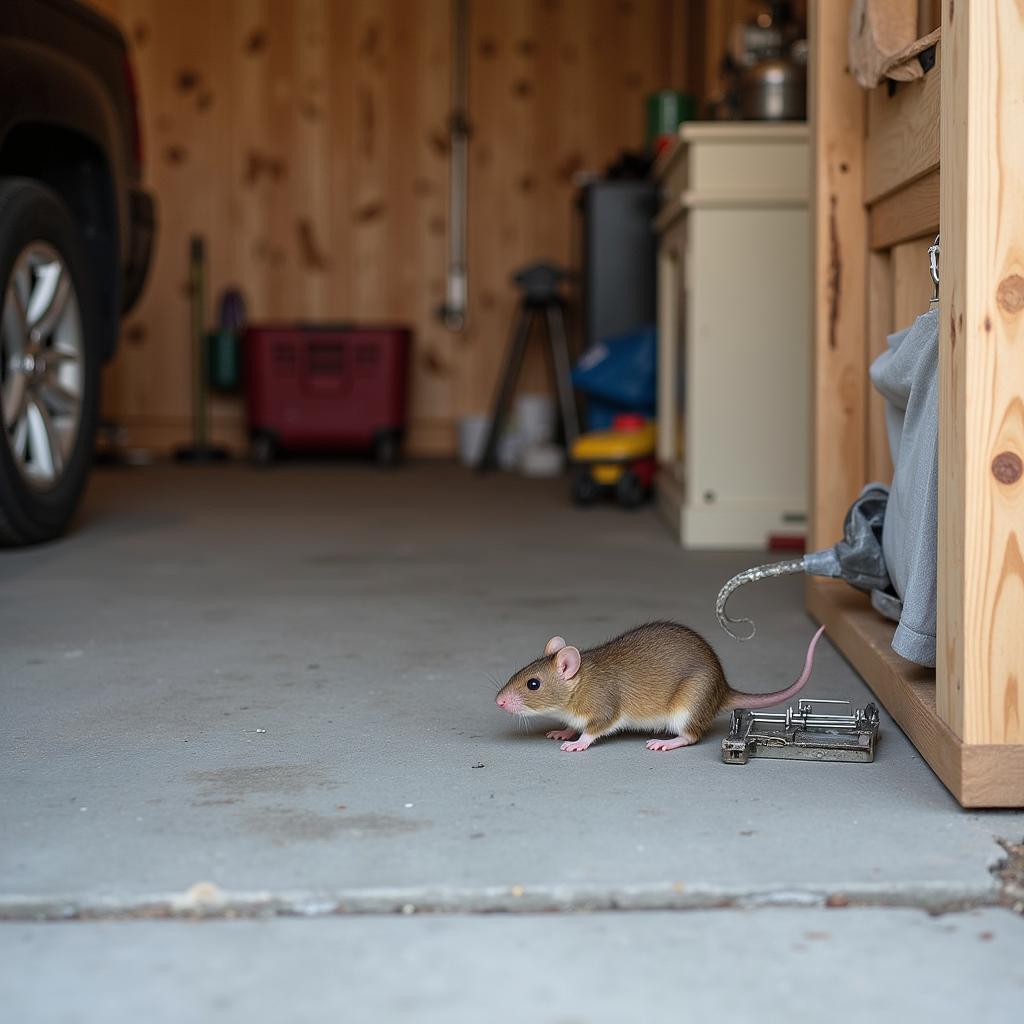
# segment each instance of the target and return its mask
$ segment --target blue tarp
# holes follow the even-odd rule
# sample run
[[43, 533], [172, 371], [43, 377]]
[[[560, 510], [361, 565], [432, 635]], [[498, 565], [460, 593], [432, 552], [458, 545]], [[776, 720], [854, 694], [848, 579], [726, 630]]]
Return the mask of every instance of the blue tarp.
[[610, 425], [615, 413], [634, 412], [653, 417], [656, 409], [656, 388], [657, 333], [653, 325], [605, 339], [585, 353], [578, 362], [572, 373], [573, 385], [588, 398], [588, 425], [590, 429], [602, 429]]

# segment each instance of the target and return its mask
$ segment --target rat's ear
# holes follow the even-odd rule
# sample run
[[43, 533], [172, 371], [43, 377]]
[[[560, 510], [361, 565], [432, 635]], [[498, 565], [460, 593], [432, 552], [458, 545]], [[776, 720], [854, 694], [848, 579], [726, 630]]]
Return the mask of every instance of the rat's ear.
[[566, 641], [560, 636], [556, 635], [549, 640], [545, 646], [544, 653], [547, 656], [552, 656], [566, 646]]
[[579, 650], [572, 646], [563, 646], [556, 654], [556, 670], [559, 677], [563, 680], [567, 681], [573, 678], [579, 670], [581, 662], [581, 656]]

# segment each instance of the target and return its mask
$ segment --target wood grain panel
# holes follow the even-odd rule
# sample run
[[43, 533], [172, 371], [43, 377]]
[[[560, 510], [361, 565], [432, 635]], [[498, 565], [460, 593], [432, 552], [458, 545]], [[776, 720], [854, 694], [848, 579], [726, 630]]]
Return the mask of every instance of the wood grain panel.
[[933, 171], [939, 164], [939, 114], [942, 46], [939, 45], [935, 66], [920, 80], [899, 84], [891, 96], [884, 84], [868, 92], [867, 134], [865, 144], [864, 200], [870, 203]]
[[[892, 259], [889, 251], [873, 251], [868, 256], [867, 326], [866, 344], [868, 365], [887, 348], [887, 338], [896, 325], [893, 313], [894, 288]], [[865, 384], [867, 391], [867, 428], [866, 451], [867, 464], [866, 481], [878, 481], [888, 484], [892, 481], [893, 467], [885, 419], [885, 401], [867, 378]]]
[[[572, 255], [571, 201], [578, 173], [601, 170], [622, 148], [643, 143], [645, 94], [687, 80], [678, 28], [696, 22], [689, 0], [471, 0], [470, 122], [469, 318], [466, 332], [453, 335], [435, 316], [444, 297], [452, 4], [446, 0], [91, 0], [121, 23], [129, 40], [140, 84], [148, 182], [159, 202], [160, 228], [152, 277], [140, 304], [127, 320], [117, 358], [105, 374], [105, 413], [165, 448], [177, 422], [183, 441], [189, 430], [188, 238], [198, 232], [208, 240], [208, 316], [222, 287], [241, 286], [253, 319], [349, 319], [411, 323], [417, 335], [412, 376], [410, 450], [428, 454], [452, 454], [457, 416], [487, 407], [515, 300], [508, 276], [521, 264], [544, 257], [568, 263]], [[241, 402], [214, 398], [211, 411], [215, 436], [240, 448], [244, 440]], [[549, 376], [538, 350], [527, 367], [525, 386], [546, 389]]]
[[940, 409], [939, 493], [938, 712], [956, 734], [970, 744], [1020, 744], [1024, 739], [1024, 476], [1024, 204], [1024, 134], [1020, 130], [1021, 97], [1024, 93], [1024, 9], [1012, 0], [993, 0], [989, 3], [943, 5], [943, 43], [954, 73], [943, 78], [942, 105]]
[[926, 235], [934, 236], [939, 231], [939, 204], [940, 176], [938, 168], [902, 189], [878, 201], [871, 206], [869, 214], [870, 226], [870, 244], [873, 249], [886, 249], [898, 243]]
[[865, 347], [867, 224], [859, 188], [863, 172], [864, 94], [846, 71], [847, 5], [819, 0], [810, 6], [811, 44], [810, 95], [813, 131], [813, 168], [814, 272], [812, 349], [813, 369], [813, 432], [810, 540], [812, 550], [833, 543], [840, 533], [846, 511], [865, 481], [867, 466], [867, 352]]
[[928, 249], [933, 240], [934, 235], [895, 245], [891, 251], [893, 306], [893, 324], [895, 330], [909, 327], [916, 318], [928, 310], [933, 291], [933, 286], [928, 267]]

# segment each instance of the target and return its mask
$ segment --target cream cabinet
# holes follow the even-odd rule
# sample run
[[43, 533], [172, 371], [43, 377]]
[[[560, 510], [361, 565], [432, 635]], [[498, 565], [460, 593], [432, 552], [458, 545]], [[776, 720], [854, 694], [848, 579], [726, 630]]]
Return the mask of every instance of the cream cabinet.
[[667, 523], [685, 547], [762, 548], [771, 535], [802, 534], [806, 526], [809, 437], [810, 254], [808, 134], [804, 124], [688, 123], [655, 168], [664, 193], [656, 224], [659, 238], [658, 503]]

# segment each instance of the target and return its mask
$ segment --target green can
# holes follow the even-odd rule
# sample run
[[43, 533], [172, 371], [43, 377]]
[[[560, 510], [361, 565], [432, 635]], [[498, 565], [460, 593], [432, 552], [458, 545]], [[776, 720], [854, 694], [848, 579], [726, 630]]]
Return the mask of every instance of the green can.
[[680, 124], [696, 118], [696, 100], [693, 95], [673, 90], [662, 90], [648, 96], [646, 101], [647, 113], [647, 145], [651, 150], [658, 151], [664, 146], [668, 137], [674, 137]]
[[220, 329], [208, 333], [206, 337], [207, 355], [207, 370], [209, 386], [215, 391], [223, 393], [235, 393], [241, 388], [241, 346], [238, 333], [232, 330]]

